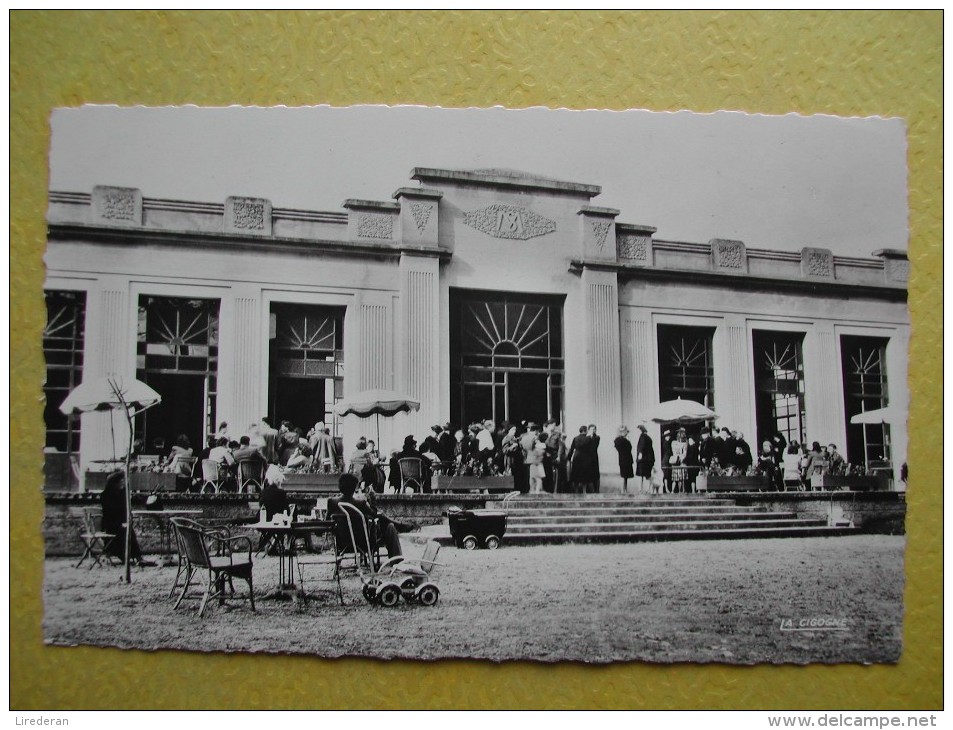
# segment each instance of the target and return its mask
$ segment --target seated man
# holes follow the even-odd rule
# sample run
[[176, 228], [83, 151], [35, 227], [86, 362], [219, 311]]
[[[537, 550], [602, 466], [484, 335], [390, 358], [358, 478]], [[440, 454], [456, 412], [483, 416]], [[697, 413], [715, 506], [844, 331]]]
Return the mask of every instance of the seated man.
[[[386, 516], [377, 512], [376, 507], [373, 502], [373, 491], [369, 495], [370, 501], [354, 497], [359, 481], [355, 474], [345, 473], [339, 479], [339, 487], [342, 497], [329, 498], [327, 513], [329, 520], [333, 515], [345, 512], [339, 505], [343, 502], [353, 505], [363, 513], [368, 521], [368, 525], [372, 540], [376, 540], [376, 545], [385, 545], [389, 558], [401, 556], [402, 552], [397, 526]], [[376, 531], [373, 525], [376, 521]]]
[[426, 493], [431, 492], [431, 460], [417, 449], [417, 442], [411, 434], [404, 439], [403, 449], [392, 457], [390, 464], [390, 482], [396, 491], [400, 491], [401, 479], [399, 461], [406, 458], [418, 459], [421, 463], [421, 492]]

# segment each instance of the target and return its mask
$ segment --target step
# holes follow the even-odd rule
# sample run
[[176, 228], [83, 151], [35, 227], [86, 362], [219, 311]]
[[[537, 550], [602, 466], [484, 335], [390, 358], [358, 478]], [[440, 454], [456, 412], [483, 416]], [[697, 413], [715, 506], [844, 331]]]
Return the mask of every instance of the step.
[[[661, 541], [678, 540], [790, 538], [805, 537], [830, 537], [860, 534], [859, 528], [842, 527], [789, 525], [782, 527], [747, 527], [734, 529], [690, 530], [671, 529], [662, 531], [636, 531], [622, 530], [611, 532], [551, 533], [516, 534], [512, 536], [508, 531], [502, 541], [504, 546], [540, 544]], [[453, 545], [452, 537], [436, 538], [442, 544]]]
[[[525, 509], [563, 509], [578, 508], [582, 509], [597, 508], [613, 508], [636, 507], [640, 508], [653, 507], [664, 507], [694, 505], [717, 506], [736, 506], [736, 501], [732, 499], [689, 498], [664, 499], [632, 498], [604, 499], [548, 500], [542, 499], [512, 500], [506, 503], [506, 510]], [[487, 501], [487, 508], [503, 508], [503, 503], [498, 501]]]
[[793, 512], [778, 512], [756, 511], [720, 514], [714, 514], [706, 512], [681, 511], [669, 513], [630, 515], [608, 514], [586, 515], [552, 515], [546, 516], [508, 515], [507, 524], [510, 529], [517, 526], [528, 527], [574, 523], [585, 524], [600, 524], [610, 522], [628, 524], [655, 522], [696, 521], [722, 522], [773, 519], [798, 519]]
[[531, 509], [506, 509], [509, 518], [524, 517], [555, 517], [567, 515], [607, 515], [630, 516], [661, 514], [677, 514], [685, 512], [715, 514], [733, 514], [753, 512], [765, 513], [769, 510], [767, 506], [708, 505], [686, 504], [656, 507], [648, 506], [592, 507], [594, 508], [577, 507], [558, 509], [541, 508]]
[[671, 530], [688, 531], [719, 530], [729, 531], [734, 529], [759, 528], [777, 528], [795, 525], [803, 527], [828, 525], [825, 518], [807, 519], [800, 519], [793, 517], [776, 519], [756, 519], [744, 521], [684, 521], [676, 520], [661, 522], [610, 522], [598, 524], [586, 523], [570, 523], [539, 525], [508, 525], [504, 536], [517, 535], [565, 534], [612, 532], [620, 531], [633, 533], [654, 532], [663, 532]]

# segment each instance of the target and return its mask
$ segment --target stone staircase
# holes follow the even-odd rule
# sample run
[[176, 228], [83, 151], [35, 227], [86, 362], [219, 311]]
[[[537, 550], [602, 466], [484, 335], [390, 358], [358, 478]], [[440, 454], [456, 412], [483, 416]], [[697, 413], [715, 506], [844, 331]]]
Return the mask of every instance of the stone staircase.
[[[634, 496], [578, 495], [523, 495], [508, 501], [506, 508], [508, 516], [504, 543], [512, 545], [525, 544], [579, 542], [618, 542], [773, 537], [805, 537], [853, 534], [857, 529], [844, 526], [829, 526], [827, 516], [807, 517], [791, 512], [770, 511], [763, 506], [738, 506], [731, 498], [714, 498], [695, 495]], [[501, 503], [489, 502], [487, 508], [496, 508]]]

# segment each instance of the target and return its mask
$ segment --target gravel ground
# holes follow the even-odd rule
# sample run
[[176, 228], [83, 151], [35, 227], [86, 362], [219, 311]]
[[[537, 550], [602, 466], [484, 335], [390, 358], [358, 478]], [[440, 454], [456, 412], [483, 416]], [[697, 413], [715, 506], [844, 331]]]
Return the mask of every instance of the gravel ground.
[[[174, 568], [136, 569], [131, 586], [119, 582], [122, 568], [75, 569], [70, 559], [46, 560], [44, 632], [48, 643], [110, 645], [142, 649], [169, 648], [214, 651], [290, 652], [321, 655], [432, 659], [459, 657], [542, 660], [759, 663], [858, 662], [896, 662], [901, 653], [904, 537], [868, 536], [845, 537], [517, 547], [469, 552], [443, 547], [433, 578], [442, 591], [435, 607], [403, 604], [391, 609], [366, 604], [355, 576], [344, 580], [345, 607], [340, 605], [331, 583], [310, 583], [319, 590], [317, 599], [305, 604], [259, 601], [253, 614], [246, 601], [211, 606], [202, 620], [197, 617], [197, 601], [185, 601], [177, 612], [166, 597], [174, 576]], [[255, 558], [256, 596], [269, 592], [277, 582], [277, 558]], [[811, 618], [842, 619], [848, 630], [801, 630]], [[407, 541], [404, 548], [409, 557], [419, 555], [423, 547]], [[236, 580], [236, 590], [240, 595], [248, 587]]]

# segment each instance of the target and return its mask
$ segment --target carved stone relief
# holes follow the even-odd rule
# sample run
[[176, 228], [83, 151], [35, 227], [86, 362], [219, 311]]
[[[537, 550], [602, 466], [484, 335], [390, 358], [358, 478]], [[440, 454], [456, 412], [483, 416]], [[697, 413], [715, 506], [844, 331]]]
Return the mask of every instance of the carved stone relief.
[[138, 189], [107, 186], [94, 186], [92, 200], [94, 218], [102, 222], [117, 225], [142, 225], [142, 202], [141, 193]]
[[829, 249], [812, 248], [804, 248], [802, 251], [802, 271], [803, 275], [811, 277], [828, 278], [834, 278], [833, 254]]
[[556, 222], [522, 207], [503, 204], [494, 204], [483, 209], [465, 213], [464, 220], [465, 224], [495, 238], [522, 240], [543, 236], [556, 231]]
[[638, 236], [630, 234], [625, 234], [617, 237], [617, 254], [620, 259], [624, 259], [644, 262], [648, 260], [648, 238], [644, 236]]
[[604, 248], [611, 222], [612, 221], [602, 221], [596, 220], [592, 222], [592, 229], [595, 242], [600, 250]]
[[251, 200], [237, 200], [234, 202], [233, 215], [233, 225], [236, 229], [259, 230], [263, 230], [265, 226], [264, 216], [265, 212], [263, 203]]
[[357, 228], [357, 235], [362, 238], [386, 239], [391, 239], [393, 235], [393, 215], [366, 213], [359, 216]]
[[411, 212], [419, 232], [423, 234], [431, 215], [433, 208], [431, 205], [420, 203], [411, 203]]
[[131, 221], [135, 220], [135, 199], [134, 194], [123, 191], [113, 191], [103, 195], [101, 205], [101, 213], [102, 217], [112, 220]]
[[737, 241], [722, 239], [714, 239], [711, 241], [713, 261], [716, 269], [729, 270], [733, 270], [739, 272], [743, 272], [747, 270], [746, 254], [744, 245], [741, 241]]

